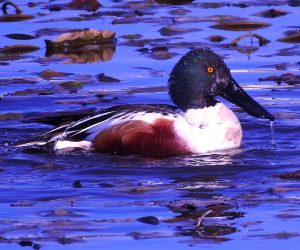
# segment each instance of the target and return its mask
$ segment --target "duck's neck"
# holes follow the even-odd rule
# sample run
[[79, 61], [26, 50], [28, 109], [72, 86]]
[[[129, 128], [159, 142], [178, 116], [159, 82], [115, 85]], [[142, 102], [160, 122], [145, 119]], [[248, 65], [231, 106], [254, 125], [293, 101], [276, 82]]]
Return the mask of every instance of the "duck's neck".
[[218, 102], [215, 98], [211, 97], [202, 97], [204, 98], [190, 99], [188, 103], [187, 101], [187, 107], [186, 105], [185, 110], [192, 109], [201, 109], [215, 106]]
[[190, 109], [202, 109], [210, 107], [214, 107], [218, 102], [214, 97], [204, 97], [194, 96], [190, 97], [184, 96], [184, 95], [179, 98], [174, 98], [171, 94], [171, 98], [175, 105], [179, 108], [184, 111], [186, 111]]
[[186, 99], [182, 102], [179, 102], [175, 103], [179, 108], [185, 112], [188, 110], [192, 109], [199, 110], [197, 109], [202, 109], [210, 107], [214, 107], [218, 102], [215, 98], [211, 97], [208, 97], [204, 98], [196, 98]]

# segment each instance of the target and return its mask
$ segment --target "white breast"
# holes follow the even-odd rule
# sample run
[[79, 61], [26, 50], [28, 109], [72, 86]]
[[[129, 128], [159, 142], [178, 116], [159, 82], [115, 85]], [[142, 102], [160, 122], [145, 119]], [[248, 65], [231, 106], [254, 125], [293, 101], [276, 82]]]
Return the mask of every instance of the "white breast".
[[176, 119], [174, 123], [174, 129], [179, 138], [187, 143], [192, 153], [202, 153], [235, 148], [239, 147], [241, 145], [242, 137], [242, 129], [239, 121], [232, 111], [223, 104], [218, 102], [214, 107], [210, 107], [201, 109], [192, 109], [188, 110]]

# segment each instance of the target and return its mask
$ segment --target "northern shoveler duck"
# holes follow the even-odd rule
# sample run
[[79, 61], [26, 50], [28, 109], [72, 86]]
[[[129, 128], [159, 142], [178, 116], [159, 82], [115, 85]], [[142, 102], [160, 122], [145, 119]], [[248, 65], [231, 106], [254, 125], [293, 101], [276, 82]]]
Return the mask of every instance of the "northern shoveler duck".
[[157, 104], [123, 105], [103, 109], [87, 117], [76, 117], [76, 122], [72, 118], [62, 117], [58, 120], [48, 119], [34, 119], [30, 121], [49, 123], [57, 127], [27, 143], [20, 144], [19, 146], [34, 147], [53, 147], [55, 151], [66, 149], [74, 149], [93, 150], [97, 152], [127, 155], [132, 154], [158, 158], [171, 156], [202, 153], [236, 148], [241, 145], [242, 137], [242, 129], [239, 121], [232, 111], [214, 97], [221, 96], [244, 109], [249, 114], [255, 117], [274, 120], [272, 115], [245, 92], [232, 77], [230, 71], [220, 56], [209, 49], [200, 48], [189, 51], [177, 63], [173, 69], [168, 80], [169, 94], [175, 106]]

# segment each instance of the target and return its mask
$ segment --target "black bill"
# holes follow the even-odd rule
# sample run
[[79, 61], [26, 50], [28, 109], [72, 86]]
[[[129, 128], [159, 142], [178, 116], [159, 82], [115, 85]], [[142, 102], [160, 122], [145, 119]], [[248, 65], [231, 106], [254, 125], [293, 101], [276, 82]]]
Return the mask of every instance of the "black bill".
[[268, 119], [272, 121], [274, 121], [274, 116], [270, 113], [263, 107], [258, 103], [251, 97], [238, 85], [234, 79], [231, 79], [231, 83], [221, 94], [221, 96], [231, 102], [245, 110], [246, 112], [252, 116], [259, 118]]

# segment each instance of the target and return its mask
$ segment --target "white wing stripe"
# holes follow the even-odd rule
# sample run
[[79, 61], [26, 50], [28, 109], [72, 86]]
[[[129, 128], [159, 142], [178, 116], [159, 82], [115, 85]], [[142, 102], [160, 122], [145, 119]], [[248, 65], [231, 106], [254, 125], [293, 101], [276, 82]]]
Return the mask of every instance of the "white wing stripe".
[[81, 120], [80, 120], [73, 125], [76, 126], [86, 122], [93, 119], [98, 118], [102, 116], [104, 116], [112, 113], [115, 111], [109, 111], [111, 112], [102, 113], [89, 117], [85, 118]]
[[[117, 118], [113, 116], [107, 119], [91, 125], [91, 126], [85, 128], [72, 135], [73, 136], [74, 136], [83, 132], [87, 131], [96, 126], [98, 126], [104, 123], [106, 123], [110, 121], [110, 120], [117, 121], [124, 118], [125, 117], [121, 115], [125, 113], [124, 112], [117, 115], [121, 117], [119, 117]], [[72, 128], [73, 127], [68, 127], [70, 128], [67, 128], [67, 133], [68, 131], [68, 130]], [[110, 112], [106, 112], [108, 113], [104, 113], [107, 114], [112, 113]], [[78, 125], [79, 124], [75, 124], [74, 126]], [[104, 115], [103, 113], [102, 115]]]

